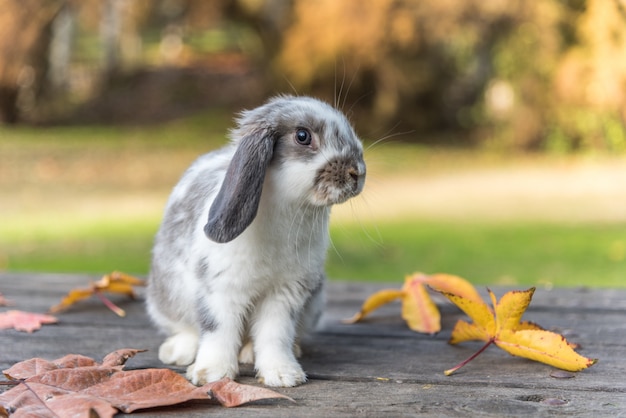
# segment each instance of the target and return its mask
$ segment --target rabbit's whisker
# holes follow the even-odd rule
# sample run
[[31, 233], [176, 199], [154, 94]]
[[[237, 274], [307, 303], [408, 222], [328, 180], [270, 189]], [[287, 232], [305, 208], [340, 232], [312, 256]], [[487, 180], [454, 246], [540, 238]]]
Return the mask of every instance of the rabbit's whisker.
[[337, 256], [338, 256], [341, 262], [344, 263], [344, 259], [339, 251], [337, 246], [335, 244], [333, 239], [332, 238], [332, 233], [331, 235], [329, 231], [328, 233], [329, 245]]
[[382, 137], [378, 139], [371, 144], [366, 147], [365, 150], [366, 152], [370, 150], [377, 145], [382, 143], [386, 140], [396, 137], [413, 133], [415, 132], [414, 130], [404, 131], [403, 132], [389, 133], [390, 132], [397, 128], [399, 124], [399, 122], [393, 127]]
[[[350, 90], [356, 78], [360, 68], [360, 63], [357, 67], [356, 71], [353, 72], [351, 79], [346, 90], [345, 97], [344, 95], [343, 101], [340, 106], [341, 107], [342, 111], [345, 106], [345, 104], [349, 95]], [[350, 111], [354, 105], [354, 104], [350, 107]], [[344, 66], [344, 74], [345, 72], [345, 64]]]
[[339, 109], [338, 105], [339, 106], [341, 102], [341, 97], [345, 81], [346, 71], [345, 62], [346, 61], [342, 59], [343, 67], [343, 73], [341, 82], [339, 90], [339, 92], [337, 92], [337, 63], [335, 60], [334, 75], [334, 105], [335, 109]]
[[287, 76], [288, 75], [283, 74], [282, 76], [293, 91], [296, 96], [299, 96], [299, 92], [298, 91], [295, 87], [291, 82]]
[[[353, 211], [354, 219], [359, 225], [366, 236], [372, 243], [381, 248], [384, 247], [384, 241], [379, 229], [375, 223], [371, 223], [377, 237], [374, 237], [368, 230], [362, 220], [360, 216], [358, 216], [358, 211], [354, 210], [355, 201], [351, 199], [350, 204]], [[371, 206], [365, 195], [360, 195], [358, 200], [362, 201], [366, 208], [371, 212]], [[374, 218], [372, 215], [370, 218]]]
[[[294, 224], [298, 223], [297, 224], [295, 230], [294, 246], [295, 254], [296, 259], [300, 261], [299, 248], [299, 236], [303, 220], [305, 215], [305, 211], [303, 209], [306, 202], [304, 198], [301, 198], [297, 205], [297, 209], [294, 213], [289, 230], [288, 241], [292, 235], [292, 231], [294, 231]], [[299, 216], [301, 221], [297, 222], [297, 220]]]

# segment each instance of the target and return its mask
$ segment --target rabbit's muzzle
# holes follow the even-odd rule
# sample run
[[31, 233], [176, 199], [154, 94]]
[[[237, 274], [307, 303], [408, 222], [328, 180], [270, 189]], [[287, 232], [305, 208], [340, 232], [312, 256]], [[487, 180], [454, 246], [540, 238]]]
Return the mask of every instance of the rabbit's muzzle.
[[315, 200], [321, 204], [327, 206], [344, 202], [360, 193], [364, 187], [366, 172], [366, 167], [363, 161], [355, 161], [351, 159], [341, 158], [331, 159], [323, 168], [318, 171], [314, 181], [314, 188]]

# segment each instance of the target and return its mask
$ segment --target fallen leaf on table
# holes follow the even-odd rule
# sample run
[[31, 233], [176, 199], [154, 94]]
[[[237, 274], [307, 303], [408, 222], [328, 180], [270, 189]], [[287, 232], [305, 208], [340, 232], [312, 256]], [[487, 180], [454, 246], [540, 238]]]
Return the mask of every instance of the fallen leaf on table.
[[53, 361], [48, 361], [41, 359], [31, 359], [16, 364], [3, 372], [10, 379], [18, 379], [15, 387], [0, 395], [0, 410], [12, 411], [16, 414], [22, 413], [40, 417], [77, 416], [89, 416], [91, 410], [95, 411], [99, 417], [111, 417], [118, 412], [130, 413], [136, 410], [175, 405], [191, 400], [212, 400], [226, 407], [238, 406], [253, 401], [264, 399], [290, 398], [265, 388], [240, 384], [226, 378], [200, 387], [195, 386], [182, 376], [169, 369], [144, 369], [125, 371], [124, 366], [127, 359], [144, 350], [122, 349], [107, 355], [101, 364], [87, 357], [76, 355], [69, 355]]
[[474, 339], [487, 342], [478, 352], [456, 366], [443, 373], [450, 375], [466, 364], [486, 349], [489, 345], [494, 344], [510, 354], [545, 363], [564, 370], [573, 371], [580, 371], [596, 363], [597, 359], [589, 359], [575, 352], [573, 347], [562, 335], [548, 331], [531, 322], [520, 320], [531, 301], [535, 288], [531, 288], [525, 291], [513, 291], [506, 293], [497, 303], [495, 295], [488, 289], [492, 304], [492, 309], [482, 301], [475, 301], [459, 295], [448, 292], [442, 292], [445, 296], [467, 314], [474, 321], [470, 323], [460, 319], [453, 329], [449, 343], [456, 344]]
[[94, 283], [88, 288], [71, 290], [58, 305], [53, 306], [49, 311], [51, 313], [58, 313], [66, 310], [76, 303], [95, 295], [110, 309], [119, 316], [125, 316], [125, 311], [117, 306], [103, 295], [104, 292], [127, 295], [131, 298], [135, 297], [133, 286], [145, 286], [145, 281], [130, 275], [120, 272], [114, 272], [105, 275], [98, 281]]
[[351, 318], [342, 321], [349, 324], [359, 322], [372, 312], [380, 307], [393, 301], [402, 298], [404, 294], [403, 290], [393, 289], [386, 289], [377, 292], [368, 297], [364, 302], [360, 311]]
[[438, 274], [428, 275], [421, 273], [416, 273], [406, 277], [402, 289], [387, 289], [374, 293], [364, 302], [360, 311], [353, 317], [344, 321], [346, 323], [355, 323], [360, 321], [375, 310], [384, 305], [398, 299], [402, 300], [402, 317], [406, 322], [410, 329], [421, 333], [432, 334], [439, 332], [441, 328], [441, 320], [439, 311], [427, 291], [427, 286], [442, 292], [452, 292], [461, 295], [470, 300], [481, 301], [480, 296], [473, 286], [466, 280], [457, 276], [446, 274]]
[[0, 306], [12, 306], [14, 305], [13, 301], [10, 300], [5, 298], [5, 297], [1, 292], [0, 295]]
[[130, 358], [140, 353], [148, 350], [132, 349], [120, 349], [108, 354], [103, 360], [101, 364], [97, 362], [93, 359], [85, 356], [74, 354], [67, 355], [61, 358], [51, 361], [46, 360], [39, 358], [34, 358], [17, 363], [8, 369], [4, 370], [3, 373], [12, 380], [26, 379], [52, 370], [63, 369], [69, 369], [95, 366], [110, 367], [122, 366]]
[[53, 317], [54, 316], [16, 310], [11, 310], [0, 313], [0, 329], [13, 329], [20, 331], [31, 333], [41, 328], [42, 324], [50, 324], [58, 322], [57, 318]]

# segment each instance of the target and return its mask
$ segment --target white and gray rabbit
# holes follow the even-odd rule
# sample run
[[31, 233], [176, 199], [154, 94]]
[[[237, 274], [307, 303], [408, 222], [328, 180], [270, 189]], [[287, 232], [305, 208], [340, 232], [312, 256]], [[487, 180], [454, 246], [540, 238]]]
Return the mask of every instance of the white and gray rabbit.
[[163, 221], [156, 236], [147, 295], [147, 309], [154, 323], [169, 336], [159, 349], [159, 359], [166, 364], [188, 365], [187, 376], [195, 385], [238, 375], [238, 361], [255, 363], [258, 378], [268, 386], [295, 386], [306, 381], [306, 375], [297, 360], [300, 336], [315, 326], [323, 307], [324, 267], [329, 238], [328, 231], [330, 207], [360, 193], [364, 185], [366, 169], [362, 145], [349, 122], [341, 112], [324, 102], [308, 97], [280, 96], [255, 109], [242, 112], [229, 145], [200, 157], [185, 173], [174, 189], [167, 204]]

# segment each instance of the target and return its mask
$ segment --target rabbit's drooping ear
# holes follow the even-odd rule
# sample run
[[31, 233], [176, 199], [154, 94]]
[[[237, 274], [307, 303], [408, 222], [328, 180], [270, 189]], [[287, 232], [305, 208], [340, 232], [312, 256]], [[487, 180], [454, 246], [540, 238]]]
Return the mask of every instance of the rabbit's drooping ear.
[[266, 170], [273, 155], [274, 143], [273, 136], [264, 129], [247, 135], [240, 139], [238, 146], [229, 165], [222, 185], [209, 211], [208, 221], [204, 228], [205, 235], [212, 240], [219, 243], [226, 243], [236, 238], [249, 226], [256, 216], [260, 200]]

